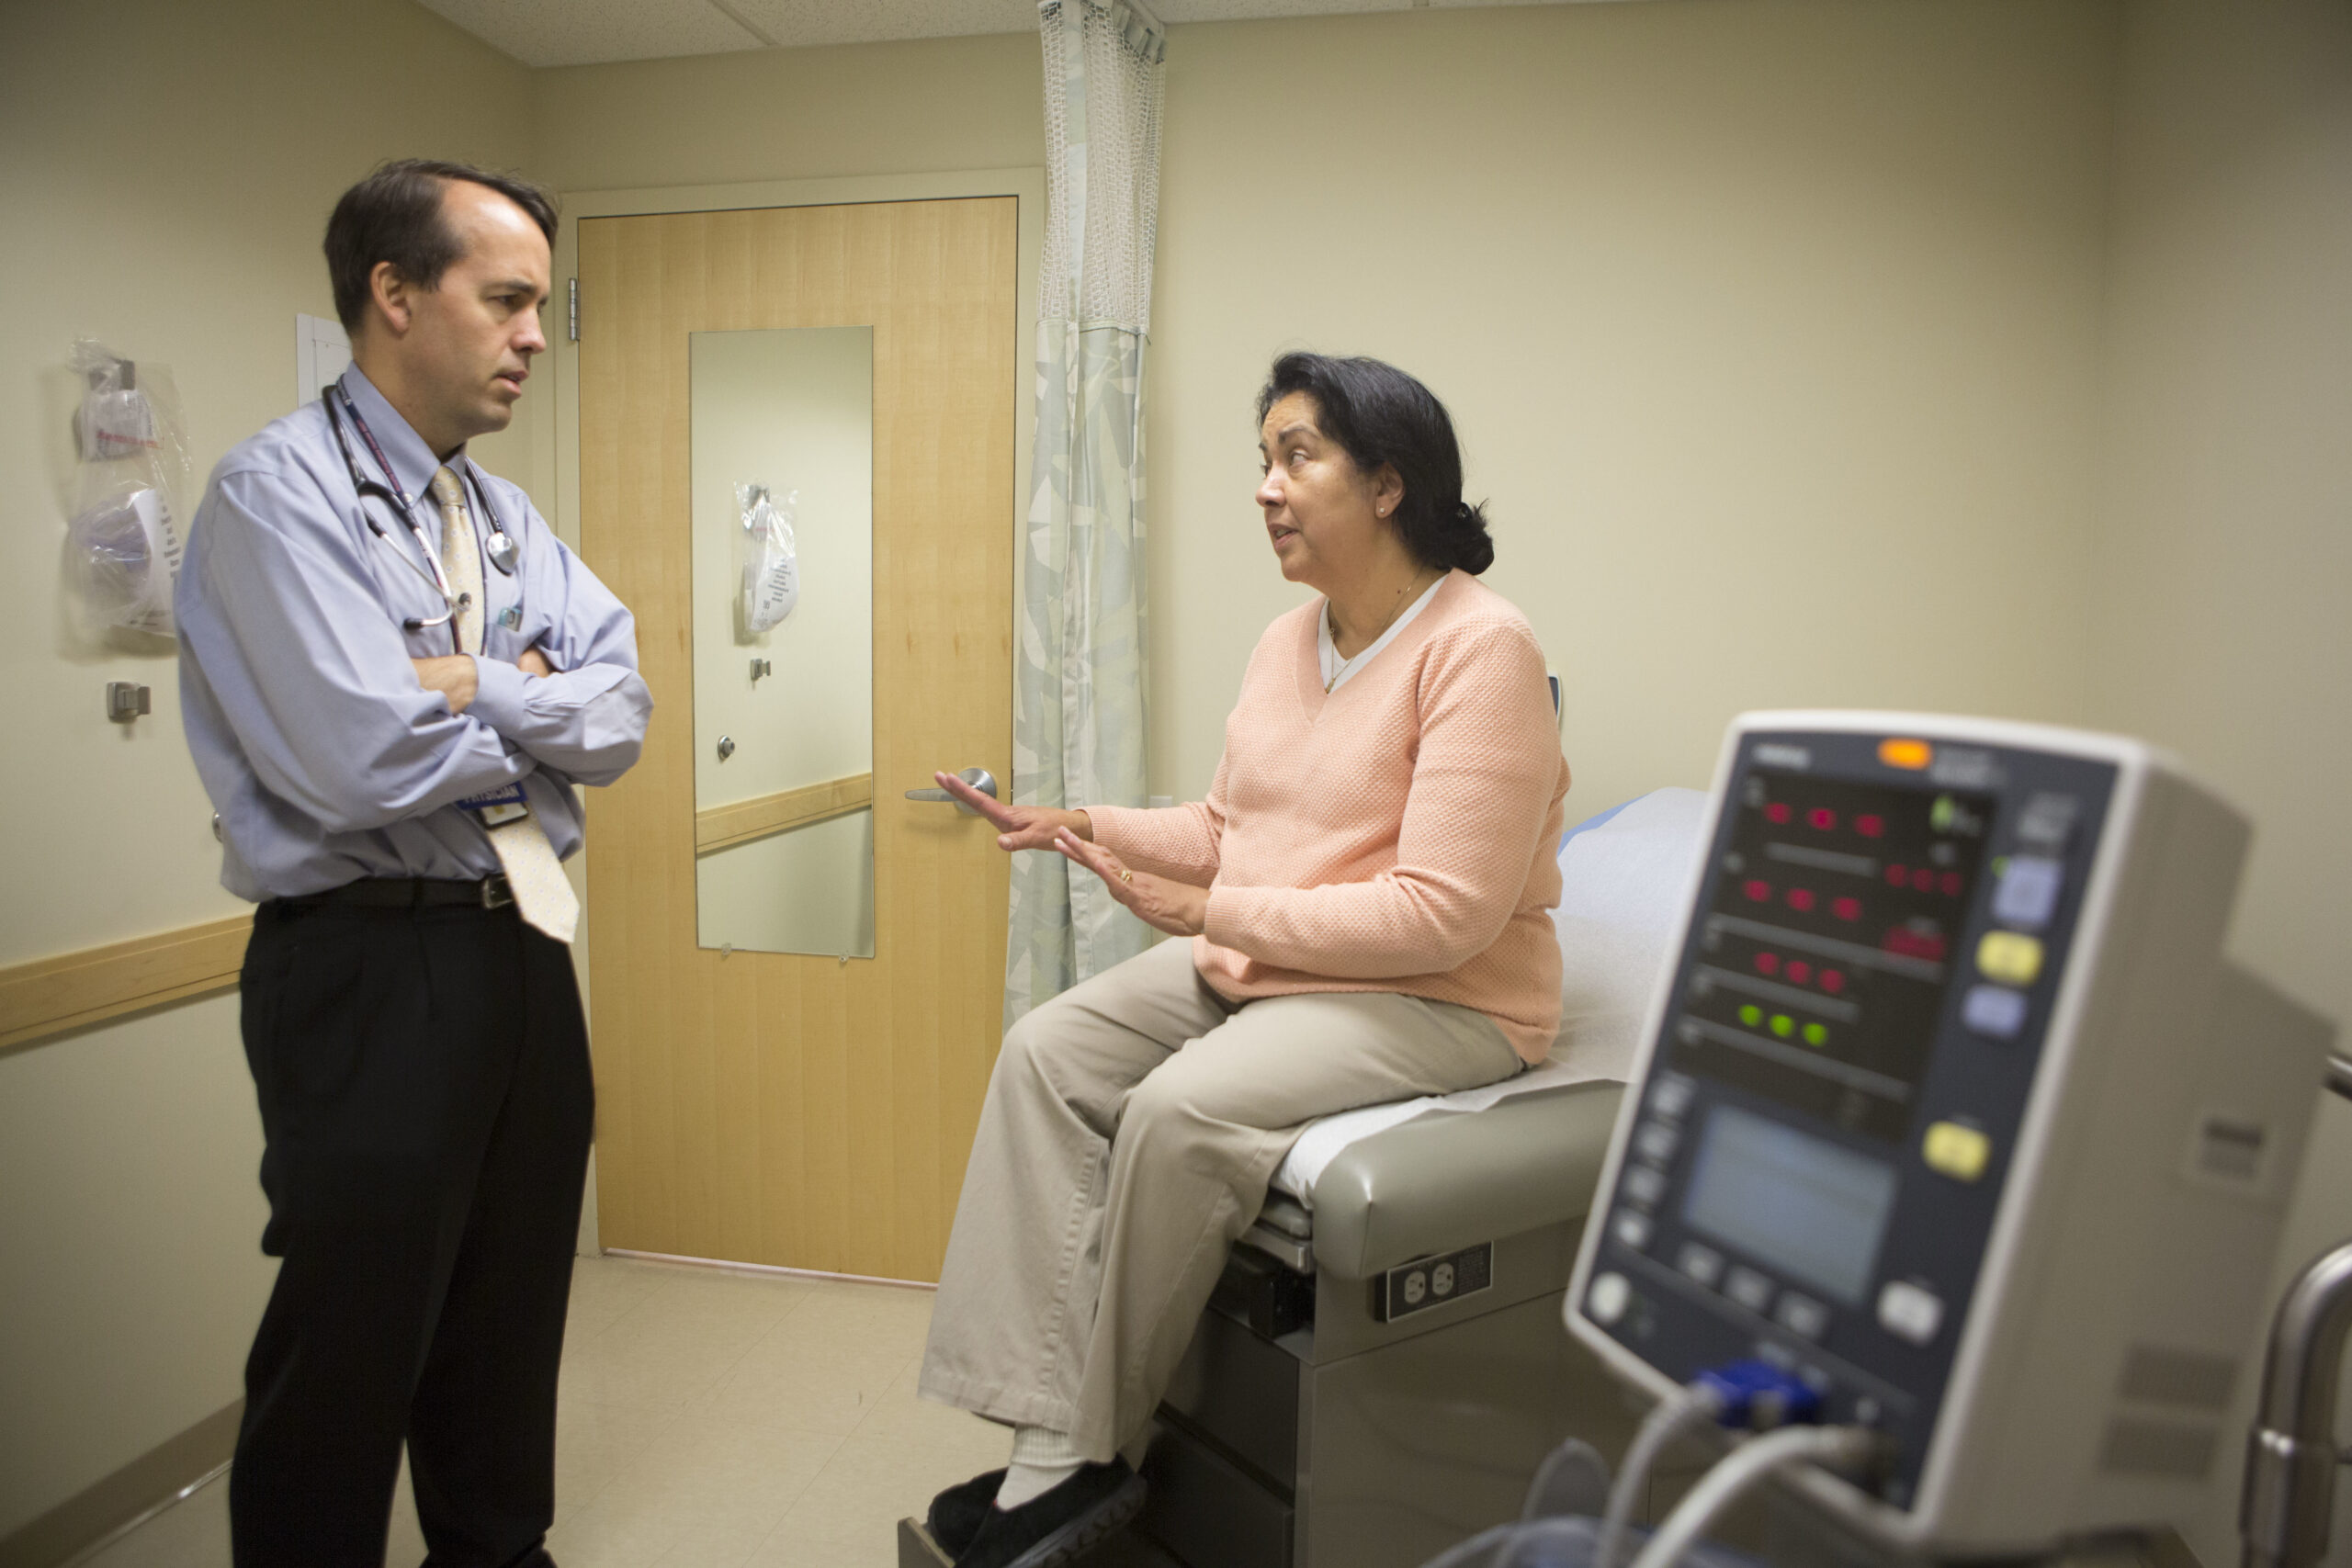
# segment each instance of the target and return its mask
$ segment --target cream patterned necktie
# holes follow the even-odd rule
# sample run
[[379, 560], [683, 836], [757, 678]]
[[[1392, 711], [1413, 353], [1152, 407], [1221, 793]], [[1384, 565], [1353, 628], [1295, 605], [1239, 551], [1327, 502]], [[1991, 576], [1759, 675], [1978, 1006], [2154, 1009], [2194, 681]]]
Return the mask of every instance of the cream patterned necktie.
[[[486, 829], [513, 893], [519, 914], [526, 922], [562, 943], [572, 942], [579, 911], [578, 900], [536, 815], [529, 814]], [[443, 516], [442, 559], [454, 595], [460, 601], [452, 621], [461, 651], [480, 656], [483, 640], [484, 593], [481, 558], [461, 482], [446, 465], [435, 473], [430, 487]]]

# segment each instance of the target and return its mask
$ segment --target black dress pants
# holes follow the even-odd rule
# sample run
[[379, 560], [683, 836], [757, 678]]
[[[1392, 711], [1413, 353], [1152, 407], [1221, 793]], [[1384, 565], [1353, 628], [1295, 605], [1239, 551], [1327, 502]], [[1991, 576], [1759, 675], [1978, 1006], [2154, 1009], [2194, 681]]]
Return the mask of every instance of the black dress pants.
[[243, 1034], [266, 1130], [262, 1180], [271, 1211], [262, 1247], [283, 1260], [246, 1367], [247, 1401], [230, 1483], [237, 1568], [381, 1568], [403, 1440], [432, 1568], [500, 1568], [547, 1563], [543, 1537], [552, 1519], [557, 1376], [594, 1102], [583, 1021], [569, 950], [522, 923], [513, 907], [376, 908], [280, 899], [260, 907], [243, 970]]

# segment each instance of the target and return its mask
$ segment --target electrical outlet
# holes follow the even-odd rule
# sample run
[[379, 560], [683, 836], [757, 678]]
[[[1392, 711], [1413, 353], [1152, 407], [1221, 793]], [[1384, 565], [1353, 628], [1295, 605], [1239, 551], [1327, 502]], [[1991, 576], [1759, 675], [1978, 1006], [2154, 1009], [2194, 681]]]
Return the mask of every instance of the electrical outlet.
[[1389, 1322], [1492, 1287], [1492, 1243], [1483, 1243], [1451, 1253], [1413, 1261], [1389, 1269], [1375, 1285], [1374, 1315], [1378, 1321]]

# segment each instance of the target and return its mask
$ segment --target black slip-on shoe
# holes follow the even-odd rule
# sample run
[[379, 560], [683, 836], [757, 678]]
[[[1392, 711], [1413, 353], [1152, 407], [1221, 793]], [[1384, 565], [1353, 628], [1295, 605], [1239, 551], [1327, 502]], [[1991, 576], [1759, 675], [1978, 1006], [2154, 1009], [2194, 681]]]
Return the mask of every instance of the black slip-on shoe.
[[926, 1517], [926, 1528], [933, 1540], [951, 1560], [959, 1557], [969, 1546], [990, 1509], [1008, 1471], [1001, 1467], [942, 1491], [933, 1500]]
[[956, 1559], [956, 1568], [1058, 1568], [1091, 1550], [1136, 1517], [1145, 1500], [1146, 1483], [1121, 1458], [1105, 1464], [1088, 1463], [1055, 1487], [1011, 1510], [989, 1507], [968, 1548]]

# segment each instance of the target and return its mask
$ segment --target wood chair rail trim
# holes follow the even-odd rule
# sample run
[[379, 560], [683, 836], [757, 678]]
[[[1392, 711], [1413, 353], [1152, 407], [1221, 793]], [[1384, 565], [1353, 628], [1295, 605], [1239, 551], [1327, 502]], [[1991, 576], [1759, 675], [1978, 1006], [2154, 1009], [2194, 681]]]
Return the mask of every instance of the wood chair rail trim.
[[695, 852], [699, 856], [871, 807], [874, 797], [873, 773], [866, 772], [713, 807], [695, 812]]
[[115, 1017], [235, 988], [253, 920], [250, 913], [0, 968], [0, 1050], [23, 1045]]

